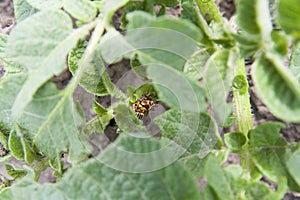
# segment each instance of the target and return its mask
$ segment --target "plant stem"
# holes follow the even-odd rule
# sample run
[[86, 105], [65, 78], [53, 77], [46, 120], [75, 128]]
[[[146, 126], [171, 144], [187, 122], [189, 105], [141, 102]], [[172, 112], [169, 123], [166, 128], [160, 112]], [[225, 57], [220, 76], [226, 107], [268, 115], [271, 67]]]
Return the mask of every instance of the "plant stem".
[[[246, 77], [246, 73], [244, 61], [243, 59], [238, 60], [238, 61], [235, 73], [235, 77], [238, 76], [243, 77], [245, 81], [243, 83], [243, 90], [234, 88], [233, 91], [234, 99], [236, 110], [236, 117], [238, 125], [238, 131], [242, 132], [245, 136], [247, 140], [247, 136], [249, 131], [253, 128], [252, 117], [250, 107], [250, 101], [248, 91], [249, 86]], [[246, 142], [241, 151], [240, 156], [240, 163], [244, 170], [244, 176], [248, 178], [250, 177], [251, 170], [255, 168], [253, 163], [252, 162], [248, 147], [248, 142]], [[245, 92], [240, 92], [243, 91]]]
[[222, 22], [223, 18], [218, 8], [213, 0], [205, 0], [207, 1], [200, 0], [196, 0], [196, 2], [203, 17], [206, 18], [208, 16], [210, 16], [212, 20], [214, 20], [216, 22]]
[[[249, 85], [248, 87], [248, 82], [246, 81], [244, 86], [246, 91], [245, 93], [241, 93], [240, 90], [234, 89], [233, 88], [233, 93], [235, 102], [236, 110], [236, 114], [238, 125], [238, 131], [242, 132], [246, 136], [247, 136], [249, 129], [250, 131], [253, 127], [250, 101], [248, 91]], [[238, 61], [237, 67], [235, 72], [235, 76], [239, 76], [237, 75], [243, 76], [247, 81], [246, 76], [246, 72], [243, 58]]]

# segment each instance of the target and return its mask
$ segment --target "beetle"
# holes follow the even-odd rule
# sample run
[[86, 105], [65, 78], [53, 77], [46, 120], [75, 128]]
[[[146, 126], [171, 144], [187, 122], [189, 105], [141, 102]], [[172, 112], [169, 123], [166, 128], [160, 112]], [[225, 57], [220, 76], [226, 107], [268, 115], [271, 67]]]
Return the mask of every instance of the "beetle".
[[144, 95], [135, 102], [132, 107], [134, 112], [135, 112], [137, 117], [140, 119], [141, 119], [146, 116], [147, 116], [152, 107], [156, 104], [156, 101], [148, 95]]

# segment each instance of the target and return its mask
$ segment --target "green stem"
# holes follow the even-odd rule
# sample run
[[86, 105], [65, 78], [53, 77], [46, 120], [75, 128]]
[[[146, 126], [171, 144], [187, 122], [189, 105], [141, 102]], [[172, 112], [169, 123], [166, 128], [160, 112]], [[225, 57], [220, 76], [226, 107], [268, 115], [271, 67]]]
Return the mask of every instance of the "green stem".
[[[249, 129], [250, 131], [253, 127], [252, 118], [250, 107], [251, 108], [249, 96], [248, 92], [248, 88], [249, 88], [246, 76], [246, 72], [243, 58], [238, 61], [238, 64], [235, 72], [235, 76], [243, 77], [245, 81], [245, 82], [241, 83], [244, 84], [242, 89], [235, 89], [234, 87], [233, 91], [236, 109], [236, 114], [238, 125], [238, 130], [243, 133], [246, 137], [247, 136]], [[241, 92], [241, 91], [245, 91], [246, 92]]]
[[[249, 86], [246, 77], [246, 73], [244, 61], [245, 60], [241, 59], [238, 62], [235, 73], [235, 78], [233, 82], [233, 91], [234, 99], [236, 110], [236, 117], [238, 125], [238, 131], [242, 132], [245, 136], [247, 139], [248, 132], [253, 128], [252, 117], [250, 108], [250, 101], [248, 91]], [[240, 163], [244, 170], [244, 175], [248, 178], [249, 178], [251, 171], [251, 170], [255, 168], [253, 163], [252, 162], [248, 147], [248, 142], [246, 142], [241, 151], [240, 156]], [[234, 84], [241, 87], [238, 87], [238, 89], [234, 87]]]
[[223, 18], [220, 12], [219, 11], [218, 7], [216, 5], [213, 0], [206, 0], [208, 1], [200, 0], [196, 0], [196, 2], [203, 17], [206, 18], [208, 16], [210, 16], [212, 20], [213, 20], [217, 22], [222, 22]]

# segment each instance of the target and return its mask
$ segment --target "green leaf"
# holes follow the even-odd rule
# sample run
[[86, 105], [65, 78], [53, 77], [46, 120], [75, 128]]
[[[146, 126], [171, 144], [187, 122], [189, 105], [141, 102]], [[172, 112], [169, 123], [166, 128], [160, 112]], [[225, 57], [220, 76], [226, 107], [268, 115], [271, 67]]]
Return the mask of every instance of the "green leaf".
[[[114, 31], [109, 31], [102, 43], [101, 48], [104, 59], [109, 63], [115, 62], [119, 60], [124, 56], [128, 56], [133, 53], [138, 54], [138, 58], [142, 65], [146, 65], [149, 63], [163, 63], [182, 71], [184, 63], [185, 63], [197, 48], [197, 43], [202, 38], [202, 34], [199, 29], [189, 22], [188, 21], [175, 19], [165, 16], [156, 18], [147, 13], [139, 11], [131, 12], [127, 17], [129, 21], [127, 28], [128, 30], [125, 37]], [[175, 43], [171, 43], [168, 41], [178, 41]]]
[[[140, 98], [145, 95], [149, 95], [152, 98], [157, 99], [158, 97], [153, 84], [149, 82], [146, 82], [144, 83], [133, 91], [130, 95], [132, 95], [132, 100], [134, 100], [133, 104], [139, 97]], [[137, 98], [135, 98], [136, 96]]]
[[178, 5], [179, 4], [178, 0], [154, 0], [154, 3], [159, 5], [163, 5], [168, 7], [172, 7]]
[[8, 142], [9, 144], [9, 148], [11, 152], [14, 157], [20, 160], [23, 160], [24, 158], [24, 153], [23, 148], [20, 137], [19, 137], [15, 131], [14, 131], [10, 133]]
[[63, 8], [75, 18], [83, 22], [89, 22], [93, 20], [96, 16], [97, 12], [97, 10], [90, 1], [86, 0], [65, 0], [64, 3]]
[[300, 86], [291, 74], [289, 74], [285, 67], [281, 65], [277, 57], [268, 55], [268, 56], [263, 55], [257, 59], [254, 64], [253, 75], [253, 80], [258, 94], [261, 99], [275, 116], [281, 119], [292, 122], [300, 122], [300, 108], [299, 104], [300, 100]]
[[27, 0], [15, 0], [13, 1], [14, 5], [14, 12], [17, 22], [19, 23], [28, 17], [36, 13], [38, 10], [33, 7], [29, 4]]
[[173, 141], [183, 149], [186, 151], [184, 156], [189, 156], [195, 154], [202, 158], [208, 154], [211, 150], [221, 148], [222, 142], [218, 134], [218, 131], [215, 123], [211, 117], [205, 113], [198, 114], [200, 113], [181, 112], [177, 110], [172, 109], [167, 111], [161, 115], [155, 118], [155, 122], [160, 128], [163, 137], [167, 138]]
[[296, 78], [298, 82], [299, 85], [300, 83], [300, 42], [297, 43], [297, 44], [293, 46], [293, 50], [290, 58], [289, 67], [291, 71], [291, 72]]
[[240, 165], [230, 165], [222, 169], [219, 165], [217, 161], [216, 157], [210, 156], [206, 163], [205, 170], [206, 170], [207, 184], [204, 190], [203, 196], [207, 199], [244, 199], [250, 200], [263, 199], [269, 200], [274, 199], [282, 199], [287, 189], [286, 184], [285, 178], [281, 178], [281, 181], [279, 182], [277, 191], [272, 191], [268, 185], [258, 180], [247, 179], [243, 178], [243, 170]]
[[239, 43], [241, 54], [244, 57], [249, 57], [254, 55], [261, 47], [258, 41], [260, 41], [260, 36], [258, 35], [252, 36], [254, 37], [250, 37], [244, 32], [239, 32], [239, 34], [234, 34], [232, 35], [235, 40]]
[[268, 1], [264, 0], [246, 1], [248, 0], [241, 0], [237, 2], [237, 22], [241, 30], [238, 35], [233, 36], [241, 45], [242, 55], [246, 57], [251, 56], [256, 53], [259, 49], [263, 48], [268, 52], [274, 46], [271, 41], [272, 26], [269, 8]]
[[300, 5], [298, 1], [296, 0], [280, 0], [277, 9], [277, 16], [279, 24], [286, 33], [291, 35], [297, 40], [299, 40], [300, 38]]
[[13, 126], [11, 118], [11, 110], [13, 103], [25, 80], [28, 74], [23, 71], [14, 68], [14, 65], [13, 67], [9, 66], [6, 66], [6, 70], [7, 70], [4, 77], [0, 79], [0, 97], [1, 95], [0, 102], [0, 122], [5, 125], [9, 128], [13, 129]]
[[75, 45], [78, 39], [88, 34], [88, 30], [93, 27], [87, 25], [74, 31], [73, 32], [71, 19], [63, 11], [43, 11], [30, 17], [18, 24], [13, 30], [9, 38], [8, 37], [6, 52], [8, 56], [18, 63], [27, 67], [29, 72], [29, 75], [17, 97], [12, 108], [12, 115], [14, 119], [19, 118], [27, 104], [30, 102], [34, 94], [40, 86], [55, 74], [59, 74], [66, 66], [65, 60], [68, 53]]
[[26, 171], [22, 169], [18, 169], [13, 166], [13, 165], [9, 163], [5, 163], [6, 174], [7, 173], [9, 173], [7, 174], [15, 179], [18, 179], [24, 177], [26, 175]]
[[[99, 52], [96, 50], [88, 66], [83, 73], [79, 83], [85, 90], [93, 94], [100, 96], [104, 96], [109, 94], [103, 79], [102, 76], [104, 76], [108, 73], [105, 71], [105, 67]], [[76, 48], [72, 49], [72, 50], [69, 54], [68, 59], [69, 69], [74, 77], [79, 68], [79, 63], [85, 51], [87, 46], [87, 42], [83, 40], [80, 40], [77, 44]]]
[[203, 88], [196, 82], [190, 81], [183, 76], [180, 72], [170, 67], [162, 65], [156, 64], [148, 64], [147, 71], [148, 77], [152, 79], [160, 100], [170, 107], [183, 110], [184, 111], [190, 111], [194, 113], [199, 113], [205, 111], [205, 92]]
[[130, 108], [126, 105], [122, 104], [118, 104], [114, 109], [115, 113], [115, 119], [120, 129], [126, 133], [127, 132], [137, 133], [146, 132], [145, 128], [142, 126], [141, 125], [141, 121], [136, 117], [135, 116], [131, 108]]
[[236, 54], [232, 51], [225, 50], [221, 50], [215, 52], [208, 60], [205, 67], [204, 75], [204, 79], [207, 92], [208, 100], [213, 110], [216, 115], [217, 122], [221, 125], [225, 124], [226, 121], [232, 111], [231, 105], [226, 102], [226, 100], [233, 76], [233, 70], [237, 63], [237, 59]]
[[208, 154], [203, 158], [196, 154], [192, 155], [194, 156], [189, 156], [181, 158], [180, 160], [184, 165], [186, 167], [193, 173], [194, 177], [199, 178], [204, 178], [205, 174], [205, 166], [210, 156], [214, 156], [217, 157], [218, 161], [218, 165], [222, 165], [227, 159], [229, 151], [216, 151]]
[[[3, 62], [5, 71], [4, 75], [5, 77], [5, 74], [18, 73], [23, 70], [21, 67], [13, 62], [12, 59], [6, 56], [5, 51], [7, 44], [8, 35], [4, 34], [0, 34], [0, 61]], [[1, 80], [3, 80], [3, 77], [1, 77], [0, 76]]]
[[101, 104], [94, 100], [93, 101], [93, 109], [96, 114], [101, 116], [107, 114], [108, 110], [107, 112], [107, 109], [104, 108]]
[[218, 23], [222, 23], [223, 19], [222, 18], [222, 14], [220, 13], [218, 8], [215, 2], [211, 0], [200, 0], [202, 1], [196, 0], [196, 2], [200, 10], [201, 14], [205, 17], [207, 22], [210, 23], [212, 21], [214, 21]]
[[104, 131], [106, 127], [110, 122], [110, 121], [114, 116], [111, 110], [108, 110], [105, 108], [99, 103], [94, 100], [93, 103], [93, 109], [94, 111], [98, 116], [89, 121], [86, 125], [83, 131], [86, 134], [97, 133], [104, 133]]
[[274, 43], [274, 49], [276, 53], [284, 59], [288, 53], [288, 49], [289, 49], [288, 45], [289, 45], [287, 40], [286, 35], [282, 34], [284, 33], [279, 31], [273, 30], [271, 34], [272, 39]]
[[182, 3], [182, 7], [183, 11], [182, 12], [181, 18], [190, 20], [192, 22], [201, 29], [204, 35], [202, 40], [200, 41], [204, 44], [209, 46], [213, 46], [213, 44], [210, 38], [211, 33], [212, 34], [210, 29], [205, 20], [194, 5], [194, 3], [188, 2], [184, 2], [186, 3]]
[[294, 152], [287, 162], [287, 168], [289, 172], [300, 188], [300, 174], [299, 170], [300, 160], [300, 151], [298, 148], [298, 150]]
[[27, 0], [28, 3], [33, 7], [40, 10], [54, 10], [58, 9], [62, 7], [64, 2], [63, 0], [50, 0], [52, 1], [44, 0]]
[[[202, 38], [202, 34], [199, 29], [189, 22], [184, 20], [169, 18], [171, 17], [164, 16], [156, 18], [147, 13], [139, 11], [137, 11], [127, 15], [129, 22], [127, 27], [128, 31], [126, 37], [129, 44], [134, 47], [134, 49], [138, 50], [158, 61], [169, 65], [179, 70], [182, 70], [183, 66], [186, 61], [192, 54], [196, 50], [197, 42]], [[169, 41], [177, 41], [176, 43], [171, 45]], [[144, 64], [148, 64], [143, 62], [143, 60], [139, 60]]]
[[0, 60], [3, 62], [5, 59], [5, 52], [6, 44], [8, 36], [9, 35], [4, 34], [0, 34]]
[[[30, 176], [27, 176], [9, 188], [0, 193], [0, 199], [16, 199], [20, 200], [24, 199], [28, 200], [39, 199], [58, 199], [62, 200], [67, 199], [72, 199], [76, 200], [83, 199], [89, 200], [98, 199], [104, 200], [109, 199], [129, 200], [138, 199], [161, 199], [168, 200], [175, 199], [181, 200], [183, 199], [196, 200], [200, 199], [198, 186], [190, 173], [176, 161], [165, 168], [158, 170], [152, 170], [145, 173], [132, 173], [119, 171], [103, 164], [97, 159], [92, 159], [81, 165], [69, 169], [61, 181], [55, 184], [45, 184], [41, 185], [32, 181]], [[152, 138], [145, 139], [145, 143], [146, 147], [141, 145], [138, 138], [133, 138], [128, 141], [128, 137], [122, 136], [117, 140], [117, 145], [123, 144], [123, 148], [128, 148], [146, 153], [149, 150], [154, 150], [161, 146], [161, 142]], [[114, 159], [118, 159], [125, 160], [117, 154]], [[152, 162], [156, 162], [159, 158], [154, 156]]]
[[231, 133], [226, 133], [224, 136], [224, 140], [226, 145], [231, 151], [236, 152], [240, 151], [244, 145], [245, 145], [247, 140], [243, 133], [239, 132], [229, 132]]
[[63, 93], [57, 90], [56, 86], [52, 83], [47, 83], [36, 93], [31, 103], [26, 108], [20, 120], [20, 126], [28, 130], [30, 139], [32, 138], [34, 145], [50, 159], [54, 159], [62, 152], [69, 152], [69, 162], [75, 162], [86, 158], [86, 155], [89, 151], [88, 147], [86, 143], [87, 139], [80, 136], [80, 129], [78, 129], [78, 124], [83, 125], [85, 121], [77, 121], [80, 120], [85, 120], [79, 115], [78, 105], [74, 103], [71, 97], [66, 98], [62, 98]]
[[98, 116], [90, 120], [86, 125], [83, 131], [85, 134], [89, 135], [93, 133], [104, 133], [104, 131], [106, 127], [110, 122], [111, 118], [112, 120], [114, 116], [112, 113], [108, 113], [101, 116]]
[[211, 55], [209, 53], [202, 49], [198, 49], [185, 64], [183, 70], [184, 73], [190, 80], [197, 81], [201, 79], [203, 77], [204, 69], [205, 64]]
[[264, 0], [263, 1], [259, 0], [251, 1], [243, 0], [239, 0], [237, 3], [237, 22], [240, 28], [248, 33], [252, 35], [260, 35], [263, 37], [261, 38], [266, 38], [270, 37], [270, 34], [272, 29], [271, 18], [270, 16], [268, 2]]
[[113, 14], [120, 8], [127, 4], [130, 0], [104, 0], [104, 14], [103, 12], [105, 22], [107, 23], [105, 24], [110, 24]]
[[207, 178], [207, 182], [210, 187], [212, 187], [213, 190], [218, 197], [218, 199], [234, 199], [234, 195], [231, 190], [230, 182], [228, 181], [226, 176], [224, 172], [220, 166], [216, 158], [212, 156], [210, 156], [206, 164], [205, 169], [206, 172], [205, 173]]
[[276, 122], [267, 122], [269, 123], [262, 124], [258, 126], [254, 129], [249, 132], [249, 146], [250, 152], [252, 159], [259, 170], [272, 181], [276, 182], [280, 181], [282, 177], [287, 177], [288, 185], [290, 189], [298, 192], [300, 188], [296, 184], [292, 177], [289, 174], [287, 170], [287, 162], [291, 155], [290, 150], [288, 144], [279, 133], [280, 129], [285, 127], [283, 124]]

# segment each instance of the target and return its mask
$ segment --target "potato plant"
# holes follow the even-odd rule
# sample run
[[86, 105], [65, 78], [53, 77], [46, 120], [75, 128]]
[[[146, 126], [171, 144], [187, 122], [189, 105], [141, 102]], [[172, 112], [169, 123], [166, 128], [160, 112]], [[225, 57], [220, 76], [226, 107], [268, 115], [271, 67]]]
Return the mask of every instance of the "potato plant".
[[[213, 0], [100, 0], [96, 1], [80, 0], [14, 0], [14, 6], [17, 23], [10, 35], [0, 35], [0, 60], [5, 66], [5, 74], [0, 79], [0, 161], [5, 164], [5, 169], [12, 179], [2, 177], [0, 199], [119, 199], [176, 199], [180, 200], [217, 199], [282, 199], [286, 192], [300, 192], [300, 156], [299, 141], [287, 142], [279, 131], [285, 127], [284, 123], [270, 121], [253, 127], [249, 97], [249, 87], [244, 60], [251, 57], [253, 61], [251, 68], [251, 78], [258, 96], [273, 114], [283, 122], [300, 123], [300, 72], [299, 68], [300, 50], [300, 3], [296, 0], [280, 0], [270, 2], [266, 0], [236, 0], [237, 11], [231, 22], [223, 17]], [[102, 97], [108, 96], [113, 100], [109, 108], [95, 100], [91, 106], [95, 117], [87, 121], [80, 104], [73, 100], [73, 93], [79, 85], [88, 93]], [[103, 134], [112, 122], [116, 122], [118, 138], [96, 156], [91, 156], [92, 150], [89, 137], [93, 134]], [[130, 59], [131, 72], [139, 79], [138, 83], [128, 78], [126, 83], [113, 81], [108, 71], [109, 66]], [[68, 68], [73, 76], [64, 89], [59, 90], [51, 80], [54, 75], [58, 75]], [[51, 166], [57, 182], [42, 184], [38, 182], [42, 172]], [[239, 155], [239, 163], [223, 165], [231, 153]], [[179, 17], [170, 16], [168, 10], [176, 6], [182, 9]], [[21, 169], [8, 162], [13, 158], [23, 163]], [[226, 101], [230, 90], [233, 94], [233, 101]], [[227, 133], [223, 127], [234, 127], [234, 131]], [[149, 121], [158, 132], [146, 126]], [[159, 107], [164, 108], [162, 112], [155, 112]], [[67, 156], [67, 161], [62, 159], [62, 155]], [[115, 16], [121, 14], [117, 20], [117, 26]], [[269, 183], [276, 187], [272, 189]]]

